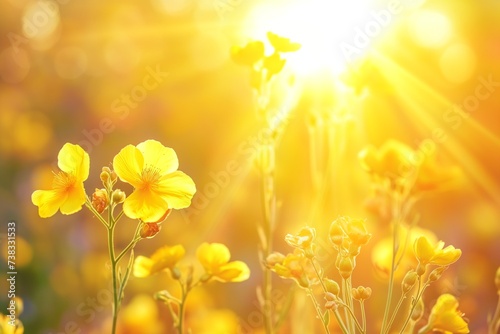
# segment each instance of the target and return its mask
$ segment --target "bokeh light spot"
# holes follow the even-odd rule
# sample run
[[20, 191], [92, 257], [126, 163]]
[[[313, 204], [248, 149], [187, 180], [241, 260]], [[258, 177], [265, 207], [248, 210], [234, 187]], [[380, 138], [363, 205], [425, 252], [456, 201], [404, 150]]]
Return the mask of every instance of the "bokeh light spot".
[[476, 57], [474, 52], [467, 44], [458, 43], [450, 46], [442, 53], [440, 60], [440, 67], [444, 76], [449, 82], [457, 84], [462, 83], [469, 79], [474, 72], [476, 65]]
[[418, 11], [412, 15], [409, 22], [412, 36], [415, 42], [423, 47], [432, 48], [437, 48], [442, 46], [449, 42], [453, 32], [452, 26], [450, 20], [444, 15], [438, 12], [430, 11]]

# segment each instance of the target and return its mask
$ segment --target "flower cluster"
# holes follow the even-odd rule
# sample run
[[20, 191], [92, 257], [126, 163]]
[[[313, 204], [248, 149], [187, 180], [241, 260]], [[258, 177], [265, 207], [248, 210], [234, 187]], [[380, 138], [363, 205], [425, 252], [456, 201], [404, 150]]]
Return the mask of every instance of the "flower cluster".
[[[250, 271], [247, 265], [241, 261], [229, 261], [231, 256], [229, 249], [224, 244], [218, 243], [204, 243], [197, 248], [196, 256], [203, 269], [204, 272], [195, 277], [192, 263], [183, 269], [178, 263], [184, 258], [185, 250], [182, 245], [168, 246], [161, 247], [153, 253], [150, 257], [138, 256], [135, 260], [133, 267], [133, 275], [137, 277], [146, 277], [161, 272], [170, 272], [171, 277], [180, 284], [181, 298], [174, 297], [169, 291], [165, 290], [157, 292], [155, 296], [157, 299], [162, 301], [168, 306], [178, 332], [182, 334], [184, 322], [185, 304], [188, 295], [194, 287], [214, 281], [225, 282], [241, 282], [248, 279], [250, 275]], [[176, 310], [171, 306], [176, 304]]]
[[258, 90], [261, 90], [264, 84], [270, 80], [273, 76], [279, 73], [283, 70], [286, 60], [282, 57], [281, 53], [295, 52], [300, 49], [301, 45], [290, 41], [290, 39], [280, 36], [268, 31], [267, 36], [269, 42], [273, 48], [273, 53], [267, 57], [265, 54], [265, 46], [263, 41], [254, 41], [247, 43], [244, 47], [234, 46], [231, 50], [231, 56], [235, 63], [251, 68], [251, 83], [252, 87]]
[[[58, 155], [58, 166], [60, 170], [54, 177], [51, 189], [34, 191], [32, 195], [32, 203], [38, 207], [39, 216], [44, 218], [51, 217], [58, 211], [67, 215], [79, 212], [84, 204], [106, 228], [111, 269], [113, 293], [113, 312], [112, 333], [116, 332], [118, 311], [124, 295], [124, 290], [132, 271], [134, 255], [132, 250], [140, 240], [154, 237], [160, 230], [160, 223], [165, 220], [173, 209], [180, 209], [188, 207], [196, 190], [193, 180], [186, 174], [178, 170], [179, 163], [175, 151], [154, 140], [147, 140], [135, 146], [127, 144], [113, 159], [113, 169], [105, 166], [100, 174], [102, 188], [96, 188], [90, 197], [85, 193], [84, 182], [89, 178], [90, 162], [89, 156], [80, 146], [68, 143], [63, 146]], [[176, 248], [172, 249], [163, 248], [149, 261], [139, 256], [142, 264], [136, 271], [144, 275], [148, 272], [154, 272], [173, 265], [172, 258], [183, 255], [183, 249]], [[114, 233], [117, 223], [123, 215], [138, 221], [136, 229], [131, 241], [120, 253], [115, 252]], [[123, 191], [115, 187], [118, 180], [133, 185], [134, 191], [128, 195]], [[129, 254], [129, 260], [123, 276], [119, 263], [126, 254]], [[115, 210], [122, 206], [121, 212], [115, 215]]]

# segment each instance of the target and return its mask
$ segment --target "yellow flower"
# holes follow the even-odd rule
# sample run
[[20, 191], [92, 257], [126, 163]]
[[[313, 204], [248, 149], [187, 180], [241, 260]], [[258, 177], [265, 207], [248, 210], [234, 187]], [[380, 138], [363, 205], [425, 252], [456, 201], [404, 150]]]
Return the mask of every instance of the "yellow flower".
[[290, 253], [285, 256], [285, 255], [276, 252], [269, 255], [266, 260], [266, 266], [282, 278], [291, 279], [295, 280], [299, 286], [306, 288], [310, 286], [310, 281], [314, 279], [315, 275], [310, 261], [306, 258], [304, 252], [298, 249], [295, 249], [294, 253]]
[[468, 323], [462, 318], [463, 314], [457, 310], [459, 304], [456, 298], [450, 294], [443, 294], [438, 299], [431, 311], [427, 325], [419, 332], [424, 333], [432, 331], [438, 331], [444, 333], [452, 333], [454, 334], [469, 333]]
[[253, 66], [257, 62], [263, 58], [265, 49], [263, 42], [259, 41], [254, 41], [248, 43], [245, 47], [233, 46], [231, 49], [231, 56], [234, 61], [238, 64], [242, 65]]
[[445, 242], [439, 241], [436, 246], [432, 244], [426, 237], [422, 236], [415, 241], [414, 248], [415, 254], [420, 264], [424, 266], [428, 264], [432, 264], [442, 266], [447, 266], [455, 262], [460, 258], [461, 254], [461, 250], [454, 247], [455, 246], [450, 245], [443, 249], [444, 243]]
[[74, 144], [66, 143], [59, 152], [58, 157], [58, 166], [61, 171], [54, 176], [51, 190], [36, 190], [32, 195], [32, 201], [34, 205], [38, 206], [40, 217], [45, 218], [53, 216], [60, 208], [61, 213], [68, 215], [80, 211], [86, 199], [83, 183], [88, 177], [90, 163], [88, 154], [79, 146]]
[[212, 279], [223, 282], [239, 282], [249, 279], [250, 271], [247, 265], [241, 261], [235, 261], [229, 262], [230, 258], [230, 251], [225, 245], [218, 243], [204, 243], [198, 247], [196, 254], [199, 261], [204, 268], [207, 275]]
[[171, 247], [167, 246], [162, 247], [155, 251], [150, 258], [143, 256], [139, 256], [135, 259], [133, 269], [133, 275], [137, 277], [146, 277], [167, 269], [172, 271], [179, 260], [183, 258], [185, 254], [185, 248], [181, 245], [176, 245]]
[[[400, 223], [397, 229], [397, 238], [399, 246], [396, 253], [396, 259], [401, 263], [394, 274], [396, 279], [403, 278], [402, 276], [407, 272], [406, 268], [414, 268], [419, 264], [414, 253], [414, 246], [416, 241], [419, 237], [424, 236], [432, 243], [437, 243], [437, 238], [432, 231], [416, 226], [409, 226], [404, 223]], [[393, 243], [393, 235], [386, 237], [378, 241], [372, 250], [372, 260], [376, 270], [376, 272], [381, 278], [388, 279], [390, 274], [392, 261]]]
[[188, 207], [196, 190], [193, 180], [184, 173], [178, 170], [178, 160], [174, 150], [164, 146], [159, 142], [154, 140], [148, 140], [136, 146], [129, 145], [122, 149], [113, 159], [113, 166], [116, 173], [121, 180], [130, 184], [135, 188], [133, 193], [125, 199], [123, 206], [124, 213], [130, 218], [137, 219], [147, 222], [156, 222], [162, 218], [169, 209], [180, 209]]
[[300, 43], [291, 42], [289, 38], [282, 37], [276, 34], [271, 32], [267, 32], [267, 36], [270, 43], [272, 45], [276, 52], [294, 52], [300, 49], [301, 47]]
[[359, 157], [363, 167], [369, 172], [377, 176], [384, 178], [388, 178], [392, 180], [397, 180], [401, 178], [407, 177], [409, 173], [413, 172], [416, 166], [415, 151], [408, 146], [396, 140], [390, 140], [386, 142], [378, 149], [372, 146], [370, 146], [360, 152]]
[[14, 322], [14, 325], [12, 325], [12, 321], [9, 317], [8, 315], [4, 315], [0, 313], [0, 333], [3, 334], [23, 334], [24, 332], [24, 328], [22, 323], [17, 318]]
[[285, 236], [285, 240], [290, 246], [298, 248], [303, 250], [308, 251], [312, 254], [313, 250], [313, 242], [316, 236], [316, 232], [314, 228], [310, 227], [303, 227], [297, 235], [288, 234]]

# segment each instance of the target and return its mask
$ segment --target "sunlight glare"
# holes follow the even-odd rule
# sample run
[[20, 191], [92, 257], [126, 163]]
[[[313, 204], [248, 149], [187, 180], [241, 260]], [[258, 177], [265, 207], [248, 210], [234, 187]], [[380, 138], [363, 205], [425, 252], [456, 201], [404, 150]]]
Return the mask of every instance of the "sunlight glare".
[[362, 28], [364, 23], [370, 19], [369, 13], [372, 7], [373, 0], [354, 0], [343, 2], [338, 2], [330, 0], [288, 0], [279, 4], [275, 2], [257, 7], [248, 18], [247, 32], [252, 38], [265, 39], [266, 33], [270, 31], [289, 38], [293, 41], [303, 45], [300, 51], [287, 56], [288, 62], [295, 72], [300, 75], [306, 75], [328, 70], [337, 75], [343, 72], [347, 66], [347, 62], [341, 51], [340, 42], [351, 43], [357, 28]]

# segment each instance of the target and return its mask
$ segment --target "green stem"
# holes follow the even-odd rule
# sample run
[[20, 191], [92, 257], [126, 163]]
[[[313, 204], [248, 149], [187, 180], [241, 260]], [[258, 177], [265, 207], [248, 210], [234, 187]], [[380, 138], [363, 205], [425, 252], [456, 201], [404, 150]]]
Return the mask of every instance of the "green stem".
[[404, 331], [410, 320], [416, 306], [419, 300], [422, 296], [425, 290], [429, 285], [428, 283], [424, 284], [425, 285], [421, 288], [422, 283], [421, 280], [422, 276], [419, 276], [417, 295], [415, 299], [412, 302], [412, 306], [409, 313], [408, 317], [406, 319], [400, 332], [400, 334], [404, 333]]
[[85, 204], [89, 210], [93, 213], [95, 217], [97, 217], [100, 222], [107, 228], [109, 228], [109, 224], [104, 219], [94, 208], [91, 203], [89, 198], [87, 196]]
[[108, 229], [108, 243], [109, 255], [111, 263], [112, 279], [113, 296], [112, 315], [112, 334], [115, 334], [116, 330], [118, 310], [118, 299], [117, 274], [117, 262], [115, 258], [114, 241], [114, 228], [115, 226], [112, 221], [112, 214], [110, 209], [109, 211], [109, 217], [110, 223]]
[[179, 304], [179, 313], [177, 319], [177, 326], [178, 332], [179, 334], [183, 334], [183, 328], [185, 312], [185, 304], [189, 290], [179, 280], [179, 283], [181, 287], [182, 294], [181, 301]]

